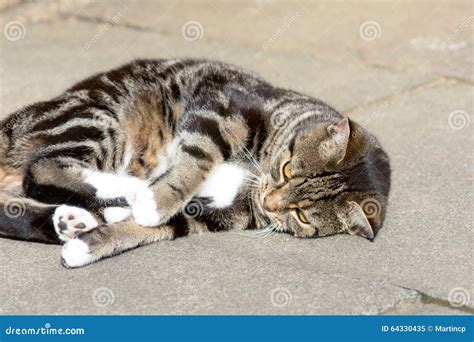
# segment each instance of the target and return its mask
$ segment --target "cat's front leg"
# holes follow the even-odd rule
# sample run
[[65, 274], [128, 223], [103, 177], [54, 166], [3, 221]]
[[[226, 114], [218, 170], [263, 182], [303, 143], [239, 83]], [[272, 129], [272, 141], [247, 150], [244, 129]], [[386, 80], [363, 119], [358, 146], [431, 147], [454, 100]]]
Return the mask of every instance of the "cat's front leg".
[[86, 184], [91, 185], [96, 191], [96, 197], [102, 201], [113, 200], [119, 198], [124, 198], [130, 207], [117, 207], [111, 206], [104, 208], [102, 213], [104, 218], [107, 223], [114, 223], [126, 220], [132, 215], [131, 207], [135, 208], [135, 212], [141, 211], [147, 213], [148, 217], [155, 215], [156, 207], [153, 191], [149, 188], [149, 184], [145, 181], [133, 176], [109, 173], [86, 169], [82, 171], [82, 175]]
[[63, 265], [68, 268], [74, 268], [83, 266], [95, 262], [104, 258], [113, 256], [134, 248], [162, 240], [171, 240], [178, 236], [178, 224], [183, 224], [182, 220], [177, 220], [176, 224], [171, 223], [154, 229], [144, 229], [133, 222], [121, 222], [110, 224], [104, 224], [99, 226], [93, 230], [85, 232], [66, 242], [63, 247], [61, 255]]
[[146, 194], [141, 194], [139, 199], [132, 206], [133, 220], [140, 225], [148, 227], [158, 226], [169, 221], [171, 217], [182, 211], [186, 204], [197, 194], [212, 170], [229, 158], [243, 141], [227, 130], [225, 120], [215, 114], [212, 118], [208, 116], [204, 117], [196, 115], [190, 116], [188, 120], [189, 124], [184, 124], [184, 129], [176, 138], [175, 147], [170, 165], [167, 171], [151, 184], [150, 188], [154, 194], [153, 200], [146, 198]]

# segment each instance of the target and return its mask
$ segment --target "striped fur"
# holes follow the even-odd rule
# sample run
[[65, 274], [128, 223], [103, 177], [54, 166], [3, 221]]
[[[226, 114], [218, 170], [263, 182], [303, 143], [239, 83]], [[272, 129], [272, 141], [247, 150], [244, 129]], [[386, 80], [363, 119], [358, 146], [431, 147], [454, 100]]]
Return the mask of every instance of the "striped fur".
[[[80, 266], [153, 241], [176, 238], [192, 233], [233, 229], [265, 229], [289, 232], [298, 237], [315, 237], [345, 232], [373, 238], [383, 222], [390, 185], [390, 169], [388, 157], [374, 137], [356, 123], [345, 119], [332, 108], [306, 95], [275, 87], [251, 73], [223, 63], [204, 60], [138, 60], [113, 70], [95, 75], [77, 84], [52, 100], [33, 104], [12, 114], [0, 123], [0, 202], [4, 209], [0, 214], [0, 234], [7, 237], [51, 243], [66, 243], [63, 252], [64, 264], [69, 267]], [[242, 180], [230, 179], [222, 184], [222, 191], [237, 191], [232, 204], [216, 202], [219, 196], [199, 196], [221, 189], [214, 184], [211, 192], [203, 190], [207, 179], [224, 165]], [[8, 213], [11, 205], [18, 202], [24, 211], [19, 219]], [[364, 205], [368, 201], [375, 205], [376, 213], [368, 213]], [[292, 176], [286, 177], [282, 169], [288, 163]]]

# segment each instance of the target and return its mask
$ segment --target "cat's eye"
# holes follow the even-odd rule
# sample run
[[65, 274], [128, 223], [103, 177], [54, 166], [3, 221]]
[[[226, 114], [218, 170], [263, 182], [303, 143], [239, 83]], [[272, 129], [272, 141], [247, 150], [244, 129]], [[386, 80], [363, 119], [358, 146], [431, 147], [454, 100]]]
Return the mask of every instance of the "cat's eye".
[[283, 167], [283, 173], [284, 177], [286, 180], [290, 179], [292, 175], [292, 171], [290, 162], [287, 162]]
[[296, 213], [298, 218], [301, 222], [305, 224], [309, 224], [309, 222], [306, 217], [304, 213], [301, 209], [296, 209]]

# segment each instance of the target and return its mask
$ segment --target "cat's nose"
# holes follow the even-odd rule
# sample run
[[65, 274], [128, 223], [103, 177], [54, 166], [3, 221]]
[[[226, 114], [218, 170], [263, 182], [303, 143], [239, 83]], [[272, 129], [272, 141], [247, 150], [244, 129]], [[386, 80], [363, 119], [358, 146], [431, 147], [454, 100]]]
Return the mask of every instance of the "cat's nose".
[[276, 212], [280, 210], [280, 205], [279, 207], [278, 201], [275, 200], [274, 197], [270, 196], [265, 196], [262, 204], [264, 209], [269, 212]]

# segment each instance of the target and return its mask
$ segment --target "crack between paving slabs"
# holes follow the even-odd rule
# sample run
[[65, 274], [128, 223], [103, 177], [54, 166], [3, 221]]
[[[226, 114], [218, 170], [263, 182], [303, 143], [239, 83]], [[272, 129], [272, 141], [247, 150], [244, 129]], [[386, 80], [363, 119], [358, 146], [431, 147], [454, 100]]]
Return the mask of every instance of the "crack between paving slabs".
[[[416, 292], [420, 298], [420, 308], [423, 305], [434, 305], [453, 310], [461, 311], [465, 313], [474, 314], [474, 308], [467, 305], [457, 306], [452, 306], [449, 301], [449, 300], [433, 296], [426, 293], [420, 290], [392, 283], [388, 283], [389, 285], [407, 290]], [[397, 311], [392, 311], [389, 309], [390, 312], [395, 312]]]
[[362, 104], [342, 112], [343, 115], [346, 116], [363, 111], [367, 109], [375, 106], [379, 106], [387, 102], [393, 101], [398, 99], [407, 95], [415, 94], [419, 92], [439, 86], [439, 85], [465, 83], [463, 82], [459, 82], [455, 79], [449, 77], [441, 76], [414, 86], [407, 89], [391, 95], [381, 97], [374, 100], [363, 103]]

